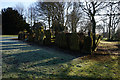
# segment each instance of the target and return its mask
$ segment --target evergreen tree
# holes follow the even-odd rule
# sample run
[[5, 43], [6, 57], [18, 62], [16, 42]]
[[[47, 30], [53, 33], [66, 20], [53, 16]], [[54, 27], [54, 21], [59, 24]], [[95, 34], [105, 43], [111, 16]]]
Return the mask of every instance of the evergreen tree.
[[25, 29], [28, 30], [29, 28], [29, 23], [28, 25], [24, 19], [23, 19], [22, 15], [19, 14], [17, 10], [13, 10], [12, 8], [8, 8], [6, 9], [2, 9], [2, 34], [5, 34], [3, 35], [7, 34], [8, 36], [8, 34], [13, 35], [18, 34], [18, 32]]

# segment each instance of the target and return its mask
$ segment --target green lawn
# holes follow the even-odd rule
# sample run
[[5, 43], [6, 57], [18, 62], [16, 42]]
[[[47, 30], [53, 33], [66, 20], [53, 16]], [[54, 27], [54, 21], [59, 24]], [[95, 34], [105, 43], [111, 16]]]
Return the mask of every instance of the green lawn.
[[[30, 45], [21, 41], [15, 40], [10, 40], [10, 37], [6, 36], [3, 36], [3, 44], [1, 45], [3, 48], [2, 53], [3, 53], [2, 57], [3, 55], [2, 72], [3, 70], [2, 77], [5, 78], [40, 78], [44, 79], [47, 78], [51, 78], [55, 80], [59, 80], [60, 78], [65, 78], [65, 80], [77, 80], [75, 79], [83, 80], [94, 79], [98, 80], [98, 78], [102, 78], [102, 80], [107, 79], [116, 79], [114, 80], [120, 79], [120, 74], [119, 70], [120, 68], [119, 63], [118, 65], [120, 59], [119, 56], [115, 55], [90, 55], [79, 57], [78, 57], [68, 54], [68, 52], [65, 52], [51, 48], [46, 47], [42, 47]], [[101, 44], [98, 46], [102, 46], [104, 47], [106, 45]], [[116, 44], [115, 42], [114, 44]], [[117, 46], [116, 47], [117, 49]], [[62, 80], [64, 79], [61, 79]]]
[[5, 37], [18, 37], [18, 35], [0, 35], [0, 36]]

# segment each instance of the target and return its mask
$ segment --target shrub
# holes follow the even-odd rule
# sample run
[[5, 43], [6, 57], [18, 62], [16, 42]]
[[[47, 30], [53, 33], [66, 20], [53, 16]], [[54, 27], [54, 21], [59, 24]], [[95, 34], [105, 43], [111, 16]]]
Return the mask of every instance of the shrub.
[[46, 45], [50, 45], [51, 43], [51, 34], [50, 30], [46, 30], [45, 33], [46, 38], [44, 40], [44, 44]]
[[27, 39], [28, 37], [27, 30], [25, 29], [24, 31], [20, 31], [18, 34], [18, 39], [23, 40]]
[[62, 48], [68, 48], [66, 37], [65, 33], [59, 33], [58, 35], [57, 33], [56, 40], [55, 41], [58, 46]]
[[29, 42], [33, 42], [33, 35], [34, 34], [30, 33], [28, 35], [28, 40]]
[[34, 40], [36, 43], [39, 42], [38, 37], [39, 39], [40, 34], [39, 36], [40, 30], [41, 29], [36, 29], [35, 32], [35, 38], [34, 39], [36, 40]]
[[66, 33], [66, 40], [68, 49], [70, 49], [70, 38], [72, 34], [73, 33]]
[[39, 39], [38, 37], [39, 43], [40, 44], [42, 45], [45, 37], [44, 32], [45, 31], [40, 31], [39, 34]]
[[51, 34], [50, 30], [45, 30], [45, 34], [46, 38], [51, 38]]
[[25, 39], [23, 40], [28, 41], [28, 33], [25, 33]]
[[59, 46], [60, 40], [60, 34], [57, 34], [55, 38], [55, 43], [58, 47]]
[[33, 41], [33, 33], [31, 29], [28, 34], [28, 41], [31, 42]]
[[92, 51], [93, 43], [93, 39], [91, 34], [90, 36], [86, 36], [84, 40], [84, 44], [82, 52], [89, 53], [93, 52]]
[[28, 38], [27, 31], [26, 29], [25, 29], [22, 34], [22, 40], [26, 40]]
[[84, 45], [84, 41], [85, 37], [84, 33], [80, 33], [78, 34], [79, 36], [79, 46], [81, 52], [82, 50]]
[[23, 32], [21, 30], [18, 34], [18, 39], [21, 40], [22, 40], [22, 38]]
[[72, 33], [71, 37], [70, 38], [70, 44], [69, 42], [70, 46], [70, 49], [73, 50], [78, 51], [79, 49], [79, 39], [80, 39], [77, 33]]

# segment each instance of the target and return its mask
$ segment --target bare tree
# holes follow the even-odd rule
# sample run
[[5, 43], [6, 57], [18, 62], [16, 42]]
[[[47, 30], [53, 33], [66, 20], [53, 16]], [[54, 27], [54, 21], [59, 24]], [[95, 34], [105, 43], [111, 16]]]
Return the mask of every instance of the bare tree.
[[66, 17], [65, 22], [65, 31], [66, 33], [68, 29], [67, 26], [69, 23], [69, 12], [68, 12], [72, 5], [72, 3], [71, 2], [67, 2], [65, 6], [65, 10], [64, 8], [66, 14], [65, 15], [65, 19]]
[[81, 15], [82, 14], [80, 8], [80, 3], [78, 3], [74, 2], [72, 6], [73, 6], [73, 10], [72, 11], [69, 15], [69, 23], [71, 24], [71, 28], [70, 26], [72, 32], [77, 32], [77, 30], [78, 24], [77, 26], [79, 19], [80, 21]]
[[105, 37], [105, 33], [106, 31], [104, 30], [108, 28], [108, 24], [110, 23], [107, 22], [108, 18], [104, 16], [102, 18], [101, 16], [102, 19], [101, 20], [102, 24], [101, 22], [102, 26], [97, 26], [101, 28], [98, 29], [101, 29], [103, 32], [103, 37]]
[[38, 2], [36, 6], [38, 15], [40, 20], [47, 21], [48, 25], [49, 25], [49, 29], [52, 29], [50, 28], [55, 29], [59, 29], [56, 27], [60, 26], [64, 26], [64, 8], [65, 4], [62, 2], [53, 2], [55, 3], [51, 2]]
[[113, 6], [112, 10], [111, 21], [112, 34], [112, 38], [111, 36], [112, 40], [114, 36], [117, 28], [120, 21], [120, 16], [118, 15], [118, 11], [119, 11], [117, 7], [118, 7], [118, 4], [117, 3], [113, 3], [115, 4], [111, 6]]
[[[56, 28], [55, 30], [58, 29], [58, 31], [63, 31], [64, 30], [64, 26], [65, 20], [64, 21], [65, 17], [64, 19], [65, 11], [64, 13], [65, 7], [65, 3], [63, 2], [57, 2], [53, 4], [55, 5], [54, 6], [53, 13], [55, 14], [52, 14], [52, 22], [53, 24], [52, 25], [53, 29]], [[54, 21], [55, 21], [55, 22], [54, 23]], [[54, 26], [55, 25], [57, 26]]]
[[96, 22], [95, 17], [98, 12], [99, 14], [99, 10], [100, 11], [107, 6], [104, 2], [98, 2], [96, 1], [86, 2], [87, 1], [83, 2], [82, 6], [81, 4], [81, 9], [86, 13], [90, 20], [92, 24], [92, 28], [93, 38], [93, 51], [95, 49], [96, 45], [96, 35], [95, 37], [96, 31]]
[[24, 15], [24, 10], [25, 12], [24, 5], [22, 3], [18, 3], [15, 7], [15, 11], [16, 9], [18, 11], [20, 15]]
[[37, 20], [37, 16], [35, 4], [36, 3], [32, 4], [31, 4], [28, 9], [28, 17], [30, 25], [32, 26], [36, 23], [38, 19]]
[[50, 30], [50, 24], [51, 26], [50, 22], [51, 24], [51, 18], [52, 14], [51, 16], [52, 12], [52, 3], [46, 2], [38, 2], [36, 5], [37, 14], [40, 20], [47, 21], [48, 21], [49, 28]]

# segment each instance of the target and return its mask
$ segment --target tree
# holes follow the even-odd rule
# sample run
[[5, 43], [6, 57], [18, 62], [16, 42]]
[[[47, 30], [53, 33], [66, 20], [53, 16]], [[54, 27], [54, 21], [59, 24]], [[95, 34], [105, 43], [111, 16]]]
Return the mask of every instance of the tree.
[[19, 14], [17, 10], [13, 10], [12, 8], [8, 8], [6, 9], [2, 9], [2, 34], [18, 34], [19, 31], [26, 29], [28, 30], [29, 28], [29, 26], [25, 21], [22, 16], [22, 15]]
[[62, 2], [53, 2], [55, 3], [51, 2], [38, 2], [36, 6], [37, 10], [37, 12], [39, 19], [44, 21], [44, 22], [48, 23], [49, 29], [55, 30], [56, 32], [56, 29], [61, 29], [56, 27], [63, 27], [64, 25], [64, 3]]
[[[119, 11], [117, 7], [118, 7], [118, 3], [117, 5], [118, 2], [114, 2], [116, 3], [112, 2], [111, 1], [110, 6], [109, 13], [110, 11], [109, 15], [110, 19], [109, 26], [109, 39], [113, 39], [115, 35], [116, 29], [118, 26], [119, 20], [120, 22], [120, 17], [118, 13], [119, 13]], [[111, 31], [112, 31], [112, 36], [111, 34], [110, 30]], [[111, 29], [112, 29], [113, 30], [111, 30]]]
[[[68, 26], [72, 32], [77, 32], [77, 27], [79, 26], [77, 26], [79, 19], [80, 21], [81, 13], [79, 5], [81, 3], [72, 2], [74, 3], [70, 3], [72, 4], [71, 7], [73, 7], [73, 11], [72, 9], [71, 13], [68, 14], [67, 12], [67, 18], [66, 16], [67, 20], [65, 20], [69, 22], [66, 22], [70, 25]], [[70, 5], [70, 4], [69, 3], [69, 5]], [[69, 8], [69, 7], [68, 6], [68, 8]]]
[[44, 21], [44, 22], [48, 21], [49, 29], [50, 29], [51, 18], [52, 14], [51, 16], [52, 12], [52, 3], [46, 2], [37, 2], [36, 5], [37, 14], [40, 20]]
[[53, 9], [54, 8], [52, 12], [53, 12], [52, 17], [52, 29], [56, 31], [54, 32], [60, 32], [64, 31], [64, 27], [65, 29], [64, 24], [64, 15], [65, 3], [63, 2], [58, 2], [54, 3]]
[[87, 32], [91, 31], [91, 27], [92, 25], [90, 21], [89, 20], [87, 21], [84, 20], [80, 21], [79, 27], [80, 25], [79, 30], [79, 32], [82, 32], [87, 34]]
[[27, 17], [27, 13], [25, 12], [27, 12], [23, 4], [21, 3], [17, 3], [19, 4], [16, 4], [15, 8], [14, 6], [15, 11], [16, 9], [21, 16], [22, 14], [23, 19], [27, 21], [26, 19], [27, 19], [26, 15]]
[[120, 40], [120, 28], [118, 28], [118, 30], [116, 32], [115, 36], [116, 40]]
[[68, 26], [69, 24], [69, 15], [70, 9], [72, 5], [72, 3], [70, 2], [65, 3], [66, 5], [65, 4], [65, 9], [64, 9], [66, 14], [65, 15], [66, 20], [65, 21], [65, 27], [64, 31], [67, 32], [68, 30], [67, 24]]
[[36, 10], [35, 3], [33, 4], [31, 4], [28, 9], [28, 13], [27, 16], [28, 14], [28, 19], [30, 26], [32, 26], [36, 23], [38, 22], [37, 16], [38, 18]]
[[[119, 21], [120, 21], [119, 11], [119, 7], [118, 4], [119, 6], [119, 1], [114, 1], [112, 2], [107, 2], [107, 6], [105, 10], [104, 11], [104, 12], [107, 11], [107, 12], [103, 14], [104, 13], [101, 14], [99, 14], [99, 16], [103, 16], [105, 18], [106, 17], [107, 19], [107, 16], [109, 21], [107, 22], [106, 20], [102, 20], [104, 23], [105, 25], [107, 23], [108, 24], [108, 28], [107, 31], [109, 35], [108, 36], [109, 41], [111, 38], [112, 40], [114, 36], [117, 28], [118, 26]], [[111, 33], [112, 33], [112, 34], [111, 35]]]
[[95, 37], [96, 33], [96, 30], [95, 32], [96, 28], [96, 20], [95, 19], [96, 13], [100, 13], [98, 12], [100, 11], [107, 6], [104, 2], [90, 1], [92, 2], [84, 2], [86, 3], [83, 2], [82, 6], [81, 4], [81, 9], [86, 13], [89, 18], [90, 22], [91, 20], [92, 26], [93, 40], [93, 52], [96, 47], [96, 35]]
[[24, 10], [25, 12], [24, 5], [22, 3], [18, 3], [15, 8], [15, 10], [17, 10], [20, 15], [24, 15]]

